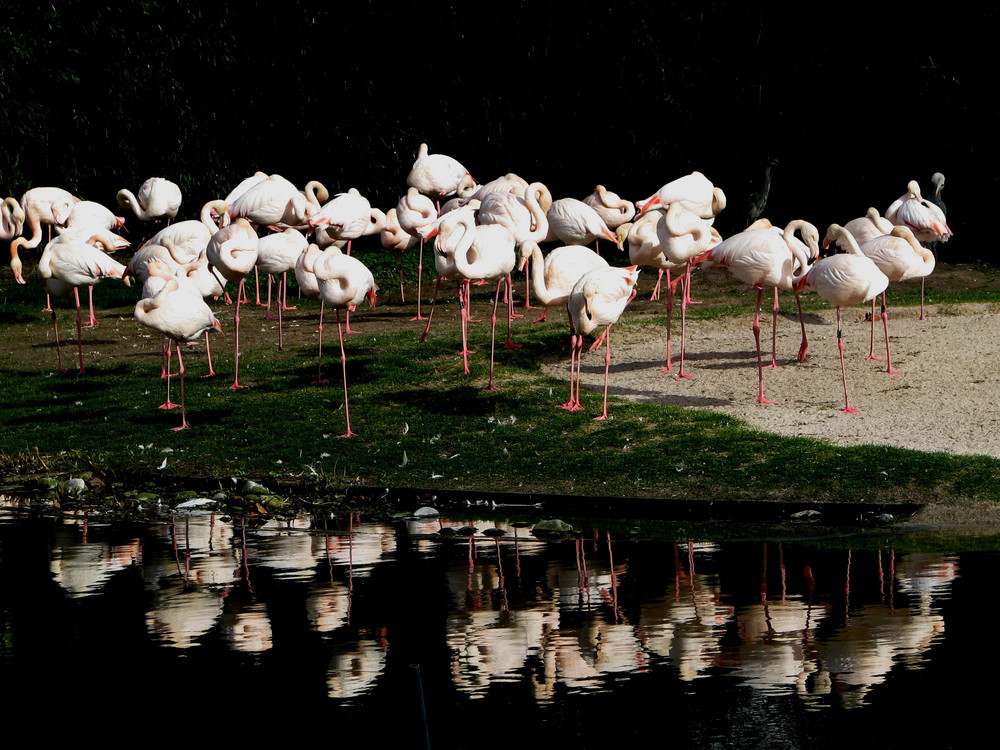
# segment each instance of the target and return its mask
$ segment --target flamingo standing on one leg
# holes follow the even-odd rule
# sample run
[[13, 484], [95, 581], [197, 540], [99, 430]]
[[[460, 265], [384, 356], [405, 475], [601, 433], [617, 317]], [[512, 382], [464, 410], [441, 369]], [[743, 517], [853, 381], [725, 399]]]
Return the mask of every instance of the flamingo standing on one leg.
[[474, 185], [474, 181], [468, 171], [457, 159], [443, 154], [430, 154], [426, 143], [420, 143], [418, 153], [406, 180], [408, 186], [413, 187], [436, 200], [446, 197]]
[[282, 311], [296, 308], [287, 306], [287, 271], [294, 270], [298, 257], [307, 249], [308, 243], [304, 235], [298, 229], [288, 228], [282, 232], [266, 235], [258, 240], [258, 249], [257, 268], [265, 272], [268, 278], [268, 289], [265, 319], [270, 320], [272, 275], [280, 274], [280, 279], [277, 304], [278, 312], [278, 350], [283, 351]]
[[[401, 301], [405, 303], [404, 276], [402, 265], [402, 253], [418, 245], [420, 246], [420, 259], [418, 263], [418, 268], [422, 268], [422, 251], [423, 244], [419, 236], [410, 234], [401, 227], [398, 220], [396, 208], [391, 208], [386, 211], [386, 219], [385, 224], [380, 233], [380, 239], [383, 249], [393, 250], [397, 253], [399, 282]], [[418, 277], [418, 310], [419, 319], [425, 319], [419, 312], [420, 303], [419, 298], [421, 291], [421, 282]]]
[[686, 350], [686, 311], [690, 298], [690, 282], [693, 265], [693, 259], [718, 241], [717, 235], [713, 234], [710, 224], [688, 209], [683, 202], [678, 201], [670, 204], [662, 224], [657, 224], [657, 233], [665, 258], [675, 265], [685, 265], [685, 270], [683, 278], [681, 354], [678, 371], [674, 379], [692, 378], [684, 370]]
[[[424, 241], [417, 231], [418, 227], [425, 225], [437, 218], [438, 211], [433, 201], [428, 197], [420, 193], [418, 189], [410, 186], [406, 195], [399, 199], [396, 209], [396, 217], [400, 227], [406, 233], [419, 240], [417, 315], [411, 320], [424, 320], [421, 311], [422, 283], [422, 261], [424, 245]], [[400, 270], [401, 292], [402, 296], [402, 270]]]
[[[605, 374], [603, 412], [594, 420], [607, 420], [608, 379], [610, 363], [610, 327], [618, 321], [627, 304], [635, 297], [635, 286], [639, 271], [636, 265], [625, 268], [596, 269], [585, 274], [579, 279], [570, 295], [567, 306], [571, 322], [571, 369], [570, 400], [560, 407], [573, 411], [582, 409], [579, 397], [583, 337], [600, 326], [605, 326]], [[574, 391], [574, 366], [576, 386]]]
[[[185, 394], [185, 370], [182, 357], [180, 342], [191, 342], [213, 330], [221, 333], [221, 326], [197, 289], [180, 279], [171, 277], [154, 297], [141, 299], [135, 307], [134, 316], [138, 322], [160, 332], [174, 342], [176, 346], [180, 378], [182, 423], [175, 430], [187, 429]], [[169, 382], [168, 378], [168, 404], [169, 400]]]
[[[453, 250], [455, 266], [459, 274], [467, 280], [480, 279], [497, 282], [493, 309], [491, 317], [491, 355], [489, 380], [486, 390], [497, 390], [493, 384], [496, 317], [501, 284], [505, 284], [508, 300], [511, 296], [510, 274], [515, 265], [515, 237], [505, 226], [498, 224], [475, 225], [468, 216], [458, 225], [461, 235]], [[510, 339], [511, 311], [508, 303], [508, 347], [514, 346]]]
[[[836, 308], [837, 338], [841, 364], [845, 403], [842, 413], [854, 413], [859, 410], [849, 405], [840, 311], [841, 307], [854, 305], [871, 300], [886, 289], [889, 280], [882, 271], [854, 245], [848, 252], [823, 258], [815, 262], [809, 270], [794, 282], [793, 287], [797, 294], [805, 289], [813, 289]], [[827, 245], [847, 232], [839, 225], [830, 225], [824, 242]]]
[[241, 217], [228, 225], [219, 229], [211, 238], [206, 248], [207, 257], [211, 266], [219, 271], [227, 280], [238, 284], [234, 316], [235, 340], [234, 381], [230, 388], [235, 389], [243, 387], [238, 380], [240, 351], [239, 342], [240, 307], [242, 298], [245, 277], [255, 266], [258, 254], [258, 237], [249, 221]]
[[314, 270], [323, 302], [337, 310], [343, 376], [346, 431], [341, 437], [354, 436], [350, 423], [345, 351], [343, 341], [343, 327], [340, 320], [340, 309], [352, 310], [366, 298], [374, 308], [376, 299], [377, 288], [372, 274], [362, 262], [340, 252], [339, 248], [331, 247], [314, 263]]
[[[911, 180], [908, 184], [908, 193], [896, 200], [886, 211], [886, 218], [894, 225], [907, 226], [920, 243], [947, 242], [953, 234], [948, 225], [944, 212], [940, 206], [923, 198], [918, 183]], [[924, 321], [924, 292], [926, 276], [921, 278], [921, 302], [919, 319]]]

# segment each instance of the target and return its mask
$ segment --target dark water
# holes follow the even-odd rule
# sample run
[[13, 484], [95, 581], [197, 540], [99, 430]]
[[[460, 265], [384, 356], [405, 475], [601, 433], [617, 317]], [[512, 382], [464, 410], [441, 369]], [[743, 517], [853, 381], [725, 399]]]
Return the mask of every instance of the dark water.
[[[474, 537], [440, 535], [440, 526], [458, 527], [469, 521], [369, 523], [362, 519], [273, 521], [251, 526], [210, 515], [178, 515], [157, 523], [107, 524], [81, 518], [56, 520], [6, 511], [0, 518], [0, 611], [3, 615], [0, 699], [8, 731], [25, 730], [53, 739], [100, 738], [144, 746], [262, 742], [424, 746], [419, 697], [425, 700], [427, 734], [433, 748], [538, 746], [565, 741], [576, 747], [677, 746], [681, 747], [962, 746], [980, 740], [1000, 696], [990, 673], [998, 555], [994, 553], [901, 553], [891, 548], [853, 550], [845, 543], [620, 539], [598, 528], [568, 540], [545, 542], [502, 522], [476, 520]], [[497, 539], [482, 532], [495, 526], [507, 532]]]

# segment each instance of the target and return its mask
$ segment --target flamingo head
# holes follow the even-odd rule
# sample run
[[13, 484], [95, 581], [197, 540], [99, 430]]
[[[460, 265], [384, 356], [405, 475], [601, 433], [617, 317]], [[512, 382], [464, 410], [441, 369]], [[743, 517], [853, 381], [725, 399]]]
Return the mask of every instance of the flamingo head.
[[657, 206], [662, 206], [663, 204], [658, 194], [654, 194], [653, 196], [645, 201], [637, 201], [635, 204], [637, 211], [636, 218], [640, 218], [649, 210]]

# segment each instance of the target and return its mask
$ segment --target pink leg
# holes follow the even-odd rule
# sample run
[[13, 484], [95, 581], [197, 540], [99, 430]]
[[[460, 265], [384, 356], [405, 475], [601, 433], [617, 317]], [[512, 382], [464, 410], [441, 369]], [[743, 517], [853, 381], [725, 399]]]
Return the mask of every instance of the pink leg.
[[263, 306], [263, 303], [261, 302], [259, 288], [260, 287], [259, 280], [259, 269], [255, 266], [254, 270], [255, 274], [255, 304], [258, 306]]
[[871, 303], [871, 307], [870, 318], [871, 322], [870, 343], [870, 349], [869, 354], [865, 361], [880, 360], [881, 358], [874, 355], [874, 343], [875, 321], [876, 314], [875, 311], [875, 299], [873, 296]]
[[577, 411], [582, 408], [579, 402], [578, 391], [575, 387], [577, 369], [576, 365], [579, 357], [582, 353], [582, 335], [577, 334], [571, 323], [571, 355], [570, 378], [570, 397], [568, 401], [559, 405], [559, 408], [565, 409], [571, 411]]
[[[278, 311], [279, 334], [278, 335], [278, 351], [284, 351], [285, 349], [283, 345], [283, 306], [280, 302], [283, 287], [287, 280], [283, 277], [279, 285], [279, 304], [277, 305]], [[269, 277], [269, 299], [270, 297], [270, 275]]]
[[283, 272], [282, 281], [282, 286], [283, 290], [282, 297], [282, 307], [285, 311], [298, 309], [294, 306], [287, 306], [287, 272]]
[[321, 373], [322, 359], [323, 322], [324, 306], [325, 302], [321, 301], [321, 305], [318, 329], [318, 339], [319, 343], [318, 352], [318, 365], [317, 378], [314, 384], [323, 384], [326, 382], [322, 377]]
[[443, 277], [439, 277], [437, 281], [431, 310], [427, 318], [427, 324], [423, 333], [420, 338], [420, 342], [425, 342], [430, 330], [431, 322], [436, 303], [436, 299], [438, 294]]
[[[676, 287], [676, 283], [671, 283], [670, 273], [668, 269], [666, 272], [667, 282], [667, 301], [666, 305], [667, 317], [667, 334], [666, 363], [664, 367], [659, 369], [659, 372], [672, 372], [671, 336], [672, 312]], [[659, 280], [657, 286], [659, 288]]]
[[[497, 309], [499, 301], [501, 284], [507, 283], [506, 280], [509, 280], [509, 276], [504, 279], [498, 280], [496, 290], [493, 310], [491, 317], [491, 351], [490, 374], [488, 385], [484, 389], [490, 391], [497, 390], [493, 383], [495, 351], [495, 329], [496, 325]], [[508, 327], [509, 325], [509, 317], [508, 319]]]
[[347, 426], [347, 431], [338, 437], [350, 437], [356, 434], [351, 430], [349, 412], [349, 407], [347, 386], [346, 363], [346, 356], [344, 348], [343, 339], [344, 328], [341, 324], [340, 317], [340, 311], [338, 308], [337, 312], [339, 336], [340, 338], [341, 358], [342, 364], [345, 404], [345, 414]]
[[674, 379], [690, 379], [694, 377], [684, 372], [684, 366], [686, 354], [686, 310], [688, 303], [690, 280], [690, 263], [682, 279], [682, 332], [681, 353], [678, 373]]
[[462, 329], [462, 349], [461, 353], [463, 357], [464, 370], [463, 374], [471, 374], [468, 365], [468, 355], [476, 353], [468, 349], [467, 336], [467, 328], [469, 319], [468, 302], [471, 292], [471, 284], [469, 280], [458, 281], [460, 308], [460, 317]]
[[760, 312], [762, 303], [763, 287], [758, 287], [758, 296], [753, 326], [753, 330], [755, 338], [757, 351], [759, 381], [758, 396], [759, 403], [764, 404], [775, 403], [764, 398], [763, 381], [763, 372], [762, 355], [760, 341]]
[[529, 309], [533, 307], [530, 302], [530, 259], [526, 259], [524, 268], [525, 272], [525, 301], [524, 308]]
[[508, 305], [508, 323], [507, 340], [505, 344], [505, 348], [522, 348], [521, 344], [513, 343], [511, 335], [511, 322], [514, 317], [523, 317], [514, 313], [513, 295], [512, 292], [513, 287], [511, 277], [508, 273], [504, 281], [507, 294], [509, 300]]
[[921, 300], [919, 320], [925, 320], [924, 301], [924, 297], [925, 283], [926, 277], [921, 277]]
[[268, 274], [267, 279], [267, 298], [266, 305], [265, 320], [272, 320], [271, 313], [271, 302], [272, 282], [273, 280], [271, 274]]
[[167, 340], [166, 355], [166, 370], [167, 392], [166, 401], [157, 408], [167, 410], [177, 408], [177, 404], [172, 402], [170, 398], [171, 380], [171, 375], [170, 371], [171, 367], [171, 352], [172, 342]]
[[208, 362], [209, 372], [201, 377], [205, 378], [212, 377], [216, 374], [213, 368], [212, 361], [208, 332], [206, 330], [205, 337], [206, 351]]
[[885, 335], [887, 368], [887, 373], [891, 375], [896, 375], [901, 374], [900, 371], [894, 370], [891, 365], [891, 359], [888, 326], [888, 316], [885, 304], [885, 292], [882, 293], [881, 312], [881, 317], [883, 322]]
[[82, 311], [79, 298], [78, 287], [73, 289], [76, 303], [77, 313], [78, 348], [79, 362], [79, 374], [85, 374], [82, 350]]
[[238, 377], [240, 353], [239, 342], [240, 312], [240, 307], [243, 300], [245, 289], [244, 281], [241, 280], [238, 287], [236, 299], [234, 318], [235, 327], [234, 368], [234, 381], [229, 389], [238, 389], [244, 387], [238, 383]]
[[[651, 294], [649, 298], [650, 301], [658, 301], [659, 299], [662, 279], [664, 274], [664, 269], [659, 269], [657, 281]], [[668, 281], [669, 284], [669, 278]]]
[[846, 373], [846, 368], [843, 351], [844, 349], [840, 316], [840, 308], [837, 306], [837, 336], [842, 372], [845, 400], [845, 407], [841, 412], [846, 414], [851, 413], [857, 413], [858, 409], [851, 407], [849, 403], [847, 388]]
[[185, 382], [184, 380], [185, 370], [182, 358], [181, 349], [179, 342], [177, 344], [177, 354], [178, 358], [181, 395], [182, 422], [179, 427], [174, 428], [174, 431], [186, 430], [189, 426], [186, 420], [185, 391]]
[[802, 337], [800, 347], [798, 354], [798, 361], [803, 362], [806, 357], [808, 345], [801, 302], [798, 292], [796, 292], [796, 299], [800, 321]]
[[772, 369], [777, 367], [776, 354], [776, 330], [779, 308], [778, 291], [777, 287], [774, 287], [774, 297], [772, 323], [772, 363], [767, 367]]
[[89, 328], [94, 328], [97, 324], [97, 320], [93, 300], [93, 294], [94, 286], [88, 286], [89, 319], [89, 321], [82, 327]]
[[423, 320], [424, 318], [421, 313], [422, 281], [422, 260], [424, 240], [421, 238], [419, 246], [418, 263], [418, 286], [417, 309], [417, 315], [410, 320]]
[[58, 329], [56, 313], [55, 310], [51, 310], [54, 333], [57, 348], [58, 372], [62, 373], [66, 371], [62, 364], [61, 355], [61, 348]]
[[611, 325], [609, 325], [606, 330], [605, 342], [606, 346], [605, 363], [605, 380], [604, 389], [603, 410], [602, 414], [594, 418], [595, 421], [607, 420], [607, 400], [608, 392], [609, 370], [611, 358], [610, 351], [610, 329]]

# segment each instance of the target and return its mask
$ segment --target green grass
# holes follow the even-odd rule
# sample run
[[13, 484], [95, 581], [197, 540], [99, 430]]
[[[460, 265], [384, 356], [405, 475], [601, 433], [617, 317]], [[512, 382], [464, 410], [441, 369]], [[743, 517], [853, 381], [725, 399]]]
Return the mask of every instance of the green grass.
[[[326, 385], [315, 385], [316, 349], [311, 341], [279, 353], [272, 347], [243, 349], [240, 380], [251, 387], [231, 391], [232, 353], [230, 336], [215, 339], [217, 378], [203, 381], [204, 355], [186, 357], [189, 431], [173, 432], [180, 414], [156, 409], [165, 394], [157, 355], [147, 354], [94, 359], [83, 376], [55, 373], [48, 315], [41, 313], [38, 285], [21, 287], [5, 282], [0, 289], [0, 322], [7, 335], [0, 356], [0, 470], [7, 474], [91, 470], [113, 479], [161, 480], [234, 475], [328, 491], [361, 486], [464, 489], [664, 498], [878, 502], [910, 502], [941, 496], [1000, 501], [1000, 462], [986, 457], [956, 456], [870, 446], [847, 448], [803, 438], [763, 437], [739, 420], [712, 412], [612, 399], [610, 422], [594, 422], [601, 394], [584, 390], [585, 411], [570, 413], [554, 407], [568, 397], [568, 383], [541, 374], [541, 358], [567, 348], [565, 325], [521, 326], [517, 335], [523, 350], [498, 349], [495, 392], [484, 391], [488, 370], [488, 341], [477, 331], [471, 376], [461, 376], [458, 331], [442, 325], [421, 345], [412, 323], [395, 332], [349, 336], [347, 359], [353, 439], [338, 439], [346, 423], [334, 326], [327, 326], [324, 366]], [[136, 291], [106, 283], [100, 287], [102, 308], [113, 307], [129, 337], [141, 331], [130, 319]], [[694, 307], [692, 316], [746, 315], [745, 303]], [[957, 303], [992, 299], [993, 290], [975, 289], [933, 293]], [[76, 341], [64, 299], [58, 303], [66, 338]], [[395, 267], [381, 274], [383, 293], [392, 291]], [[96, 349], [110, 333], [105, 322], [93, 333]], [[365, 310], [354, 318], [364, 330]]]

